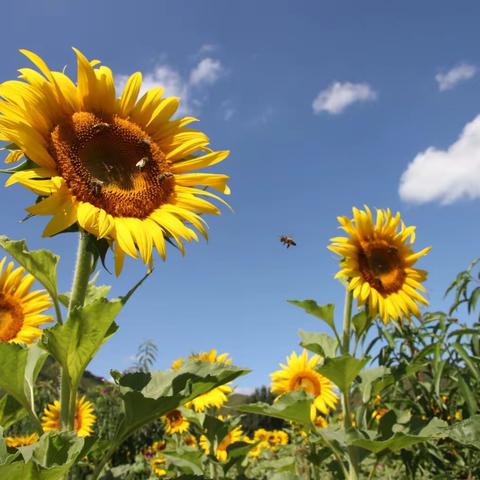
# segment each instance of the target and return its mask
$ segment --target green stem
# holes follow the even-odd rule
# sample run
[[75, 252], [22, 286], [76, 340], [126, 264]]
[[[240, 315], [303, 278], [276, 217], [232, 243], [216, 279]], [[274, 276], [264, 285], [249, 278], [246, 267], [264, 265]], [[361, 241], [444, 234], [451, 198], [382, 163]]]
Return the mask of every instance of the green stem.
[[[353, 292], [347, 289], [346, 291], [344, 308], [343, 331], [343, 341], [341, 347], [341, 351], [343, 355], [350, 355], [351, 324], [352, 312]], [[344, 415], [344, 428], [346, 432], [352, 428], [352, 422], [350, 406], [350, 393], [349, 389], [342, 392], [342, 403]], [[347, 478], [350, 480], [358, 480], [358, 461], [355, 450], [355, 447], [348, 447], [348, 453], [349, 473]]]
[[[88, 247], [89, 243], [89, 234], [84, 231], [80, 231], [76, 262], [70, 299], [67, 316], [67, 321], [69, 320], [74, 309], [83, 306], [91, 273], [93, 262], [93, 257]], [[76, 403], [76, 389], [71, 387], [69, 377], [62, 371], [60, 405], [61, 403], [61, 421], [63, 429], [72, 431], [74, 426]]]

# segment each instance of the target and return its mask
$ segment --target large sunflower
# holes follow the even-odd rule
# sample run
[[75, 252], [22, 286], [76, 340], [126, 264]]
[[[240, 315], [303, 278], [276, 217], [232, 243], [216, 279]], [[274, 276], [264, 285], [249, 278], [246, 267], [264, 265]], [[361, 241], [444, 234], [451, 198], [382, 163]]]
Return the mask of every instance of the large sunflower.
[[[198, 412], [203, 412], [209, 408], [221, 408], [227, 401], [229, 396], [234, 390], [228, 385], [221, 385], [197, 397], [184, 405], [188, 408], [190, 408]], [[231, 358], [229, 358], [228, 353], [223, 353], [218, 356], [216, 348], [209, 351], [192, 354], [187, 358], [212, 363], [220, 363], [231, 364]], [[181, 367], [183, 363], [183, 359], [177, 359], [172, 364], [172, 369], [176, 370]]]
[[41, 197], [41, 201], [26, 209], [33, 215], [53, 215], [44, 231], [44, 236], [52, 236], [75, 224], [99, 238], [105, 238], [114, 244], [116, 273], [121, 271], [125, 254], [135, 258], [139, 255], [145, 263], [151, 263], [153, 246], [165, 258], [165, 238], [173, 239], [184, 252], [183, 241], [198, 240], [192, 225], [206, 237], [205, 221], [199, 216], [204, 213], [219, 214], [220, 210], [202, 196], [223, 201], [205, 188], [211, 187], [225, 194], [229, 193], [226, 175], [192, 172], [222, 162], [228, 155], [229, 151], [213, 151], [208, 148], [209, 140], [204, 133], [185, 127], [196, 120], [193, 116], [171, 120], [179, 104], [178, 97], [162, 97], [163, 88], [152, 88], [137, 101], [142, 81], [141, 73], [136, 72], [129, 78], [123, 91], [118, 99], [111, 70], [95, 61], [90, 61], [77, 49], [77, 84], [73, 83], [64, 73], [50, 70], [44, 60], [30, 51], [20, 50], [42, 73], [29, 68], [20, 69], [20, 80], [3, 82], [0, 86], [0, 139], [10, 143], [12, 151], [7, 160], [17, 160], [22, 153], [32, 162], [29, 167], [12, 175], [6, 185], [20, 183]]
[[340, 264], [341, 270], [336, 274], [336, 278], [344, 279], [360, 305], [367, 304], [371, 314], [380, 316], [386, 324], [389, 319], [401, 321], [403, 316], [410, 318], [411, 314], [420, 315], [419, 304], [429, 305], [427, 301], [418, 291], [426, 292], [422, 283], [427, 277], [426, 271], [414, 268], [416, 261], [430, 251], [430, 246], [416, 253], [411, 249], [415, 239], [415, 226], [406, 227], [402, 221], [399, 213], [393, 216], [390, 210], [377, 210], [376, 221], [366, 205], [364, 210], [353, 208], [353, 219], [337, 217], [342, 229], [347, 233], [348, 237], [333, 237], [328, 248], [342, 257]]
[[272, 379], [271, 392], [279, 395], [298, 390], [302, 390], [314, 396], [313, 406], [325, 415], [329, 413], [329, 409], [335, 409], [338, 399], [334, 392], [334, 386], [331, 381], [316, 371], [315, 367], [319, 365], [321, 359], [319, 355], [313, 355], [309, 360], [307, 350], [303, 350], [302, 354], [298, 355], [294, 352], [287, 359], [287, 364], [280, 364], [281, 369], [271, 374]]
[[[79, 437], [86, 437], [92, 435], [94, 426], [96, 419], [92, 402], [88, 401], [85, 397], [77, 398], [76, 406], [74, 430]], [[53, 403], [48, 405], [44, 410], [44, 414], [42, 417], [42, 427], [45, 432], [50, 431], [59, 431], [61, 427], [60, 413], [61, 409], [60, 402], [56, 399]]]
[[30, 344], [42, 335], [42, 330], [38, 327], [51, 320], [51, 316], [43, 314], [52, 304], [48, 294], [44, 291], [39, 290], [29, 292], [35, 278], [30, 274], [24, 275], [25, 271], [22, 267], [14, 268], [14, 262], [9, 262], [5, 269], [6, 257], [0, 261], [0, 342]]

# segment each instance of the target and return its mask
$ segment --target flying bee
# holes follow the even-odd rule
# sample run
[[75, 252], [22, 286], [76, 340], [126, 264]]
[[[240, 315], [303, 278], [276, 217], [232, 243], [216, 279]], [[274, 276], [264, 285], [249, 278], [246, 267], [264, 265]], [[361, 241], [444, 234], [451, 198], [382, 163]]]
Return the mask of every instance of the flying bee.
[[295, 241], [292, 237], [285, 235], [284, 235], [280, 237], [280, 242], [286, 246], [286, 248], [290, 248], [292, 246], [296, 246], [296, 242]]
[[98, 197], [101, 194], [103, 185], [104, 185], [104, 182], [100, 180], [95, 178], [90, 182], [90, 184], [93, 190], [94, 195]]
[[142, 157], [136, 164], [136, 166], [140, 171], [144, 169], [147, 164], [149, 160], [149, 158], [147, 157]]
[[104, 131], [110, 127], [110, 124], [105, 122], [99, 122], [93, 126], [95, 133], [100, 133]]

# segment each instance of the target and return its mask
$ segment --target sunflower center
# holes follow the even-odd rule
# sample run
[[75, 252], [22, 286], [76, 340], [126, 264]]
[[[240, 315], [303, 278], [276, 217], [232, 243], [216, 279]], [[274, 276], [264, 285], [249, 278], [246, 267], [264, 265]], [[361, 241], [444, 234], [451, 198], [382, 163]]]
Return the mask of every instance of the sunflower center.
[[162, 151], [140, 127], [128, 120], [115, 115], [104, 118], [89, 112], [75, 112], [68, 121], [58, 125], [52, 130], [50, 149], [55, 159], [60, 173], [72, 193], [79, 201], [88, 202], [95, 206], [103, 209], [112, 216], [145, 218], [154, 210], [168, 201], [174, 190], [174, 178]]
[[317, 378], [313, 375], [304, 372], [296, 375], [291, 379], [290, 390], [302, 390], [306, 392], [311, 394], [316, 397], [321, 394], [321, 388], [320, 383]]
[[359, 269], [364, 279], [374, 288], [383, 295], [391, 294], [400, 290], [404, 282], [406, 276], [402, 259], [397, 247], [386, 242], [382, 241], [377, 241], [363, 244], [362, 243], [358, 259]]
[[0, 342], [7, 342], [15, 338], [23, 325], [24, 316], [22, 308], [15, 300], [4, 294], [0, 293]]
[[183, 418], [180, 412], [181, 411], [175, 410], [167, 414], [168, 421], [174, 426], [177, 426], [183, 422]]

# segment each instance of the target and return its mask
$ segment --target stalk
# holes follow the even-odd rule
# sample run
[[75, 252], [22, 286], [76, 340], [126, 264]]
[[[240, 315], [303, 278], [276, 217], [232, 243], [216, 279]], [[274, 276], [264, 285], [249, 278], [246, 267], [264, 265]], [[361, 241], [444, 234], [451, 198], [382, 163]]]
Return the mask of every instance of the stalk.
[[[91, 273], [93, 258], [91, 253], [88, 248], [89, 240], [89, 234], [81, 229], [79, 238], [76, 262], [67, 317], [68, 322], [74, 309], [83, 306]], [[76, 389], [72, 389], [66, 374], [62, 371], [60, 400], [61, 408], [61, 421], [63, 430], [73, 430], [74, 426], [76, 403]]]

